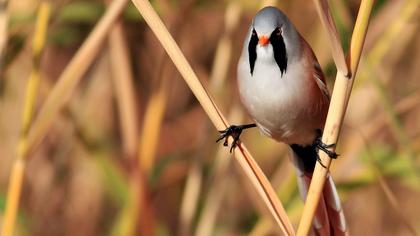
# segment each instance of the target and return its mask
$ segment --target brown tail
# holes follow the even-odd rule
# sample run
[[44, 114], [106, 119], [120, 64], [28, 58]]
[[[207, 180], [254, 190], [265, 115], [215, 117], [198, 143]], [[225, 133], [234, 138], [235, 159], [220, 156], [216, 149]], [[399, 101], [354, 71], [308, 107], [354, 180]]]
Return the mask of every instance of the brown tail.
[[[313, 223], [313, 230], [315, 235], [326, 236], [342, 236], [347, 235], [347, 227], [343, 210], [341, 206], [341, 202], [334, 183], [330, 175], [329, 174], [324, 186], [323, 193], [320, 199]], [[312, 155], [317, 153], [310, 146], [306, 147], [302, 147], [294, 145], [291, 145], [292, 150], [292, 160], [296, 169], [297, 178], [299, 189], [302, 199], [306, 199], [308, 189], [311, 181], [313, 170], [317, 158]]]

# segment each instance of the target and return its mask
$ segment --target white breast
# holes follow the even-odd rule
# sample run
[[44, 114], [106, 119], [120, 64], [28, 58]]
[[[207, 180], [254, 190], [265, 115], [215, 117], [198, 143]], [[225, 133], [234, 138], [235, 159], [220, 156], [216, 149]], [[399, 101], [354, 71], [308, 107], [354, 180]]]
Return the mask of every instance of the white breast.
[[304, 69], [307, 63], [304, 61], [296, 61], [292, 63], [288, 63], [286, 72], [282, 76], [279, 68], [274, 59], [270, 50], [271, 44], [267, 47], [263, 48], [257, 46], [257, 58], [254, 69], [253, 75], [250, 74], [249, 62], [247, 53], [243, 53], [238, 66], [238, 78], [239, 90], [242, 102], [263, 133], [279, 141], [291, 144], [311, 144], [314, 138], [314, 129], [306, 119], [310, 119], [305, 112], [307, 107], [311, 102], [309, 96], [305, 96], [310, 92], [305, 89], [309, 86], [304, 86], [307, 74]]

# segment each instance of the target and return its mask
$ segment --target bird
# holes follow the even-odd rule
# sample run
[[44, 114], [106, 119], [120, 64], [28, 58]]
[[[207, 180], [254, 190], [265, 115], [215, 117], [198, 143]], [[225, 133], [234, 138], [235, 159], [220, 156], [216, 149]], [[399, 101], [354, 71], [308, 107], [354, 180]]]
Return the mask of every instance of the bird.
[[[237, 77], [240, 99], [247, 112], [255, 123], [240, 125], [233, 125], [221, 131], [217, 142], [225, 138], [224, 145], [228, 147], [228, 136], [233, 137], [230, 152], [238, 145], [240, 136], [243, 130], [256, 127], [266, 136], [288, 145], [292, 162], [295, 166], [301, 197], [305, 200], [316, 162], [318, 161], [323, 166], [318, 154], [319, 150], [326, 152], [330, 158], [337, 158], [337, 154], [327, 149], [336, 144], [326, 144], [321, 141], [322, 133], [330, 102], [330, 95], [323, 72], [312, 49], [286, 15], [276, 7], [269, 6], [260, 10], [253, 19], [247, 33], [237, 68]], [[312, 226], [315, 235], [347, 235], [347, 227], [344, 214], [336, 187], [329, 173], [321, 197]]]

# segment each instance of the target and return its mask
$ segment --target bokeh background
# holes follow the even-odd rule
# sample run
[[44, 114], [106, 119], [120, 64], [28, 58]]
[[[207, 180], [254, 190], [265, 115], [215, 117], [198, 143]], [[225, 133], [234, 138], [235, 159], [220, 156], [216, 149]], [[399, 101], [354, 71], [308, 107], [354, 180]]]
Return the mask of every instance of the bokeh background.
[[[24, 157], [26, 165], [15, 235], [273, 235], [281, 234], [228, 150], [215, 141], [218, 134], [133, 4], [129, 3], [103, 43], [94, 44], [98, 51], [88, 69], [57, 116], [49, 122], [45, 137]], [[375, 4], [363, 54], [338, 145], [339, 159], [333, 162], [331, 172], [337, 184], [352, 235], [412, 235], [420, 230], [420, 157], [420, 61], [419, 0], [378, 0]], [[30, 74], [39, 69], [40, 79], [34, 106], [34, 120], [39, 116], [41, 108], [66, 67], [106, 10], [109, 2], [100, 0], [6, 1], [0, 2], [0, 24], [8, 26], [0, 29], [0, 229], [3, 222], [8, 184], [22, 131], [22, 118], [27, 85]], [[247, 28], [253, 16], [264, 3], [257, 1], [226, 1], [163, 0], [151, 2], [176, 40], [197, 74], [231, 123], [242, 123], [250, 121], [239, 102], [236, 84], [236, 67]], [[289, 161], [285, 146], [270, 140], [254, 129], [243, 133], [242, 138], [275, 188], [293, 223], [297, 226], [303, 206], [298, 194], [293, 168]], [[332, 90], [336, 71], [326, 35], [312, 1], [303, 0], [287, 1], [272, 1], [286, 13], [313, 48]], [[346, 52], [360, 1], [329, 1]], [[34, 55], [33, 44], [40, 3], [51, 7], [46, 28], [46, 41], [39, 57]]]

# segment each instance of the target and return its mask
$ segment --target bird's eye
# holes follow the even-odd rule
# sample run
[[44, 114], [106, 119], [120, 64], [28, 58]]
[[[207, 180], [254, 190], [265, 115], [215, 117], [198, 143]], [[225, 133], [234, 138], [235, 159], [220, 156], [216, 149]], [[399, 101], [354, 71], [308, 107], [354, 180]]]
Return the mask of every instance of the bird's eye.
[[253, 29], [252, 34], [253, 38], [255, 36], [257, 36], [257, 34], [255, 30], [256, 29]]
[[277, 27], [275, 31], [275, 33], [278, 37], [282, 36], [282, 28], [278, 27]]

